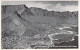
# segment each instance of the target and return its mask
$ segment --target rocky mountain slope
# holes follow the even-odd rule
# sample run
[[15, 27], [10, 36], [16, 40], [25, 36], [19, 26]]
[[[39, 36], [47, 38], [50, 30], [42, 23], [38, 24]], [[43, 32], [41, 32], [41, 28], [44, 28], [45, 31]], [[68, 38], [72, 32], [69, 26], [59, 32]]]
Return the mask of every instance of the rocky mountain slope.
[[[6, 49], [17, 48], [31, 48], [30, 45], [37, 44], [45, 44], [49, 45], [50, 43], [50, 38], [48, 36], [49, 34], [53, 34], [60, 31], [61, 30], [59, 30], [54, 27], [59, 26], [63, 24], [78, 25], [77, 22], [78, 18], [78, 14], [77, 10], [76, 12], [60, 12], [50, 11], [39, 8], [37, 8], [33, 7], [29, 8], [25, 5], [3, 5], [2, 7], [1, 5], [1, 10], [2, 18], [1, 16], [2, 35], [2, 48]], [[49, 42], [46, 42], [47, 41]]]
[[43, 16], [56, 17], [62, 17], [66, 18], [73, 17], [77, 17], [78, 16], [78, 12], [77, 11], [75, 12], [64, 11], [64, 12], [53, 11], [49, 11], [45, 9], [38, 8], [34, 7], [31, 7], [30, 9], [32, 13], [36, 16]]

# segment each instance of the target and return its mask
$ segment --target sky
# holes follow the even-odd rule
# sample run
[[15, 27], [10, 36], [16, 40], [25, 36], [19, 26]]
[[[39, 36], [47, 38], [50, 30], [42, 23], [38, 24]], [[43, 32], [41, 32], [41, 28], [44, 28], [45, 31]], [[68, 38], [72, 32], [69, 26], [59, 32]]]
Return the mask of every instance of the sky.
[[2, 3], [0, 4], [5, 5], [15, 5], [24, 4], [28, 7], [30, 8], [31, 7], [35, 7], [39, 8], [46, 9], [49, 11], [61, 11], [59, 12], [64, 11], [72, 11], [70, 12], [74, 11], [78, 11], [78, 1], [2, 1]]

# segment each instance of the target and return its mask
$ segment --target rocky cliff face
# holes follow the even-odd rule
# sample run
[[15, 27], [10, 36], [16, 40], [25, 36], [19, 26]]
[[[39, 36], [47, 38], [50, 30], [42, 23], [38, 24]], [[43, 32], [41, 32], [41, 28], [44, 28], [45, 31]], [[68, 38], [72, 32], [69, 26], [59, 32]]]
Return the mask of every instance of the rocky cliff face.
[[77, 11], [75, 12], [68, 12], [70, 11], [65, 12], [61, 12], [53, 11], [49, 11], [45, 9], [37, 8], [35, 7], [31, 7], [30, 9], [32, 13], [36, 16], [43, 16], [56, 17], [67, 17], [65, 18], [72, 17], [77, 17], [78, 16], [78, 12]]

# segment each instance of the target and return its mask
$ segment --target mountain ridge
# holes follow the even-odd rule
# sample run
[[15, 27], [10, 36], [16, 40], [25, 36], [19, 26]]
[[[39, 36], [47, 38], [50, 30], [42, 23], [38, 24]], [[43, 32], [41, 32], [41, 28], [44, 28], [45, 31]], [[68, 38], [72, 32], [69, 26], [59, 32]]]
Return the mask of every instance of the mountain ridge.
[[[78, 16], [78, 11], [70, 12], [69, 11], [59, 12], [59, 11], [48, 11], [47, 9], [37, 8], [36, 7], [30, 7], [29, 9], [26, 5], [22, 4], [21, 5], [2, 5], [1, 9], [2, 8], [1, 12], [2, 11], [2, 13], [5, 13], [6, 16], [6, 12], [8, 15], [7, 10], [9, 13], [12, 13], [13, 11], [17, 11], [20, 15], [25, 15], [26, 16], [26, 15], [30, 15], [31, 16], [32, 15], [32, 16], [49, 16], [50, 17], [51, 16], [51, 17], [62, 17], [63, 16], [63, 17], [69, 16], [69, 17], [77, 17]], [[3, 9], [5, 10], [3, 11]], [[12, 12], [11, 11], [12, 11]], [[2, 14], [3, 15], [3, 14]], [[2, 17], [3, 18], [3, 17]]]
[[70, 14], [70, 16], [73, 15], [79, 15], [77, 13], [79, 12], [77, 11], [72, 12], [66, 11], [62, 12], [56, 11], [49, 11], [46, 9], [38, 8], [34, 7], [30, 7], [31, 12], [36, 16], [58, 16], [56, 15], [61, 16], [63, 16], [61, 15], [65, 16]]

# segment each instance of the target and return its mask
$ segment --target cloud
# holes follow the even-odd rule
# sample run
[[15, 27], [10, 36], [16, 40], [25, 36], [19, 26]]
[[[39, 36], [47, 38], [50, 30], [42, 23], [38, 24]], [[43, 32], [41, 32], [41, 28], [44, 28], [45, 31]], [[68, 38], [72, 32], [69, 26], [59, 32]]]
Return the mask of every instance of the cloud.
[[53, 11], [51, 10], [56, 11], [72, 11], [70, 12], [74, 11], [78, 11], [78, 6], [74, 5], [64, 5], [64, 6], [60, 4], [62, 3], [55, 4], [57, 5], [52, 4], [48, 4], [40, 3], [30, 2], [32, 3], [27, 3], [26, 6], [31, 7], [36, 7], [46, 9], [50, 11]]
[[46, 9], [46, 7], [52, 5], [50, 4], [38, 3], [32, 2], [30, 3], [26, 3], [26, 6], [31, 7], [36, 7]]
[[72, 11], [70, 12], [74, 11], [78, 11], [78, 6], [74, 5], [66, 5], [64, 6], [59, 3], [58, 4], [54, 6], [51, 8], [47, 8], [50, 12], [51, 10], [56, 11]]
[[[70, 5], [72, 4], [69, 4], [69, 2], [67, 2], [63, 4], [62, 3], [64, 2], [57, 2], [53, 3], [55, 2], [51, 3], [52, 2], [48, 3], [40, 2], [34, 2], [31, 1], [27, 2], [2, 2], [3, 6], [4, 4], [11, 5], [24, 4], [28, 7], [36, 7], [46, 9], [50, 11], [53, 11], [51, 10], [56, 11], [78, 11], [78, 6], [74, 4]], [[72, 1], [71, 3], [73, 3]], [[55, 5], [55, 3], [56, 3], [56, 4]]]

